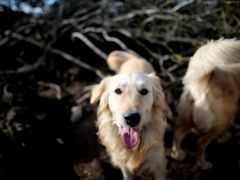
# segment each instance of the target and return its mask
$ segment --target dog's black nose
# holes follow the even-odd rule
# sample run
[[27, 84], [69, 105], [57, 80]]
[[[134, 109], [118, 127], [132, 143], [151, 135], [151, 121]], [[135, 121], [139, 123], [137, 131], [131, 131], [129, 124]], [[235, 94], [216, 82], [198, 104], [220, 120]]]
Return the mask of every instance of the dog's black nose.
[[124, 117], [126, 124], [127, 124], [131, 127], [134, 127], [139, 124], [140, 120], [141, 117], [139, 113], [129, 113], [131, 114], [126, 114]]

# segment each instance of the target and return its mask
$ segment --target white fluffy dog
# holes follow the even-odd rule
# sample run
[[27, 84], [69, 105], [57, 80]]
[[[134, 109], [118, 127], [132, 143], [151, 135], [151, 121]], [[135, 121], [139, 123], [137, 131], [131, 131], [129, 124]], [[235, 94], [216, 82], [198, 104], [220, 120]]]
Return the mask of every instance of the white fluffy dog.
[[179, 105], [179, 115], [177, 120], [174, 144], [173, 147], [173, 157], [180, 160], [184, 158], [186, 153], [181, 148], [181, 143], [185, 136], [193, 129], [199, 136], [196, 147], [195, 153], [197, 161], [197, 166], [203, 169], [207, 169], [211, 167], [211, 163], [205, 160], [205, 151], [210, 142], [219, 136], [222, 132], [228, 128], [239, 110], [240, 90], [240, 41], [235, 39], [221, 39], [216, 41], [211, 41], [199, 48], [190, 60], [188, 68], [183, 80], [184, 88]]
[[166, 173], [166, 163], [163, 140], [166, 124], [166, 117], [171, 116], [170, 110], [165, 100], [165, 97], [161, 87], [160, 80], [154, 73], [154, 70], [150, 63], [132, 53], [121, 51], [114, 51], [109, 56], [107, 61], [110, 68], [118, 72], [117, 75], [103, 79], [100, 84], [96, 85], [92, 90], [91, 103], [95, 104], [99, 101], [97, 126], [98, 128], [98, 134], [102, 144], [106, 147], [107, 151], [110, 155], [113, 164], [121, 169], [124, 179], [132, 179], [135, 173], [149, 172], [153, 174], [155, 178], [161, 180], [165, 179]]

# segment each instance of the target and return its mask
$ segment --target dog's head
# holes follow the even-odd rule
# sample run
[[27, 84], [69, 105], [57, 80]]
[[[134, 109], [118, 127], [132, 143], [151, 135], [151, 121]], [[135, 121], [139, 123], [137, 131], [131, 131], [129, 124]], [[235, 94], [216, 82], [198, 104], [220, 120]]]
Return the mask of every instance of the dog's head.
[[122, 73], [117, 75], [103, 79], [101, 83], [93, 88], [92, 92], [91, 103], [94, 104], [100, 101], [99, 108], [99, 112], [104, 110], [108, 110], [111, 115], [111, 122], [117, 126], [123, 142], [128, 148], [132, 148], [137, 147], [140, 141], [141, 136], [141, 132], [145, 128], [147, 128], [148, 123], [154, 120], [153, 116], [156, 111], [162, 112], [162, 115], [166, 116], [169, 110], [161, 87], [160, 80], [156, 75], [152, 74], [147, 75], [140, 73]]

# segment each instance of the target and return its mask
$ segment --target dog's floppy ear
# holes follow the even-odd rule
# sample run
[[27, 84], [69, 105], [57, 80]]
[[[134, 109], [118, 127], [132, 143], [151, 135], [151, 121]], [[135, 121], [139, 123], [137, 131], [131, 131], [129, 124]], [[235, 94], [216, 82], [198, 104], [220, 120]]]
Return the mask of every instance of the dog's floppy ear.
[[102, 95], [106, 89], [106, 87], [109, 81], [110, 77], [107, 77], [103, 79], [100, 83], [101, 84], [94, 85], [92, 89], [90, 103], [93, 104], [97, 104], [100, 100]]
[[163, 112], [167, 118], [171, 118], [172, 117], [172, 113], [167, 103], [166, 102], [165, 96], [163, 92], [160, 80], [159, 76], [158, 78], [154, 73], [152, 73], [148, 75], [151, 79], [153, 83], [153, 95], [154, 99], [153, 106], [153, 110], [159, 110]]

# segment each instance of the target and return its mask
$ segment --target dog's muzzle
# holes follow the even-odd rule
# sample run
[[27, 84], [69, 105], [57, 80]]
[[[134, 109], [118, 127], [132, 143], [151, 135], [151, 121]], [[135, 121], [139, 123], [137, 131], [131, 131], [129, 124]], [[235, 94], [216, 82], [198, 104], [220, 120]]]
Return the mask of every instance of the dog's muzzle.
[[138, 128], [137, 127], [138, 123], [139, 124], [141, 117], [139, 113], [133, 112], [135, 113], [129, 113], [125, 114], [124, 119], [125, 122], [127, 126], [123, 127], [122, 126], [121, 133], [122, 141], [126, 147], [130, 149], [135, 148], [137, 148], [140, 142], [140, 133]]

